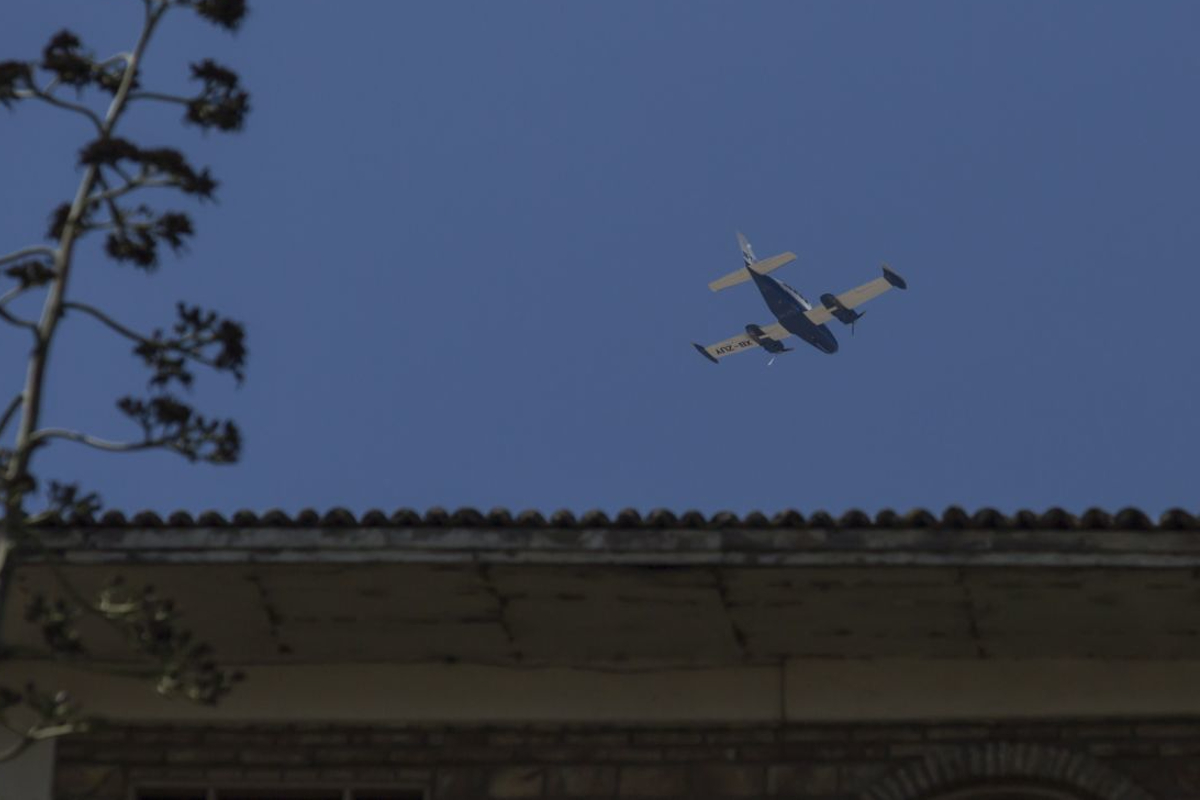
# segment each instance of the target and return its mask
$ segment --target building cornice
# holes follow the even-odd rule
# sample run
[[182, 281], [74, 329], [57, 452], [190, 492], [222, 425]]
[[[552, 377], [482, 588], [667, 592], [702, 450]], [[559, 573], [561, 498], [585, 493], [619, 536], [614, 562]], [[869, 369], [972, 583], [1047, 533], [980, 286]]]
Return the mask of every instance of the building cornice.
[[452, 563], [623, 565], [650, 567], [720, 566], [725, 567], [898, 566], [965, 567], [1098, 567], [1166, 569], [1200, 567], [1200, 536], [1196, 530], [1153, 527], [998, 528], [933, 526], [765, 526], [673, 527], [598, 525], [513, 524], [503, 526], [447, 524], [431, 525], [424, 520], [407, 525], [331, 525], [321, 519], [309, 525], [202, 525], [72, 525], [42, 529], [38, 548], [25, 551], [22, 560], [35, 563], [50, 557], [70, 563]]

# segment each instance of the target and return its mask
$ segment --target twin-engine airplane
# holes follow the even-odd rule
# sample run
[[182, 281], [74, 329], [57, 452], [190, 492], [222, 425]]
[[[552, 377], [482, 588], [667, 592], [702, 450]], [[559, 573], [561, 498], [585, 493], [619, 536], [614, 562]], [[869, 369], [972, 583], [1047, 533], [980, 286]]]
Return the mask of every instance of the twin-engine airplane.
[[703, 356], [717, 364], [720, 358], [757, 346], [774, 355], [792, 350], [780, 341], [794, 334], [823, 352], [831, 354], [838, 350], [838, 342], [825, 324], [832, 318], [851, 326], [864, 314], [853, 309], [894, 287], [907, 289], [905, 281], [884, 264], [883, 276], [839, 295], [821, 294], [822, 307], [815, 307], [796, 290], [785, 283], [765, 274], [797, 259], [791, 251], [758, 261], [747, 239], [739, 231], [738, 236], [745, 266], [709, 284], [709, 288], [715, 292], [753, 279], [764, 299], [779, 322], [764, 326], [748, 324], [743, 335], [738, 335], [709, 346], [693, 345]]

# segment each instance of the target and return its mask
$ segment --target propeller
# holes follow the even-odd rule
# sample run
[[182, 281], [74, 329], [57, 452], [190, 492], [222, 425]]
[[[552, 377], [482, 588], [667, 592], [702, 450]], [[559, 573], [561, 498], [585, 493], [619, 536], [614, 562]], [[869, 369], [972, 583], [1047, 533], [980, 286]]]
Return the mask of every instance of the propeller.
[[857, 314], [854, 319], [850, 324], [852, 337], [854, 335], [855, 329], [856, 324], [859, 319], [865, 316], [865, 311]]

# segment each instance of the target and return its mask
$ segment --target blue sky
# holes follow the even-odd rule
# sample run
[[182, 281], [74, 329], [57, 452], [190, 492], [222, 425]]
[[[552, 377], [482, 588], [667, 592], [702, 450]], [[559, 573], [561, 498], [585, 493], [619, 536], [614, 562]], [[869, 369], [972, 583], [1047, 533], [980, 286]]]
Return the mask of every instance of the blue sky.
[[[213, 306], [248, 324], [251, 358], [244, 387], [205, 375], [191, 398], [206, 411], [238, 419], [247, 441], [238, 467], [194, 466], [168, 454], [110, 456], [63, 444], [39, 455], [42, 476], [76, 479], [119, 509], [452, 507], [827, 510], [933, 507], [1196, 509], [1197, 398], [1198, 186], [1200, 6], [1192, 2], [893, 3], [661, 2], [647, 3], [256, 3], [242, 32], [231, 37], [180, 12], [153, 43], [147, 85], [182, 89], [188, 63], [209, 55], [236, 68], [252, 92], [253, 111], [245, 133], [230, 138], [182, 128], [177, 109], [146, 107], [122, 131], [146, 144], [178, 144], [222, 179], [218, 204], [194, 208], [183, 198], [160, 199], [193, 212], [199, 233], [188, 254], [151, 277], [101, 259], [97, 243], [81, 249], [75, 294], [145, 327], [168, 322], [178, 298]], [[734, 230], [747, 233], [760, 256], [792, 249], [800, 258], [776, 274], [811, 297], [863, 283], [888, 261], [912, 287], [873, 302], [854, 336], [834, 322], [842, 350], [831, 357], [804, 345], [769, 367], [761, 350], [711, 365], [691, 349], [773, 319], [749, 285], [714, 294], [705, 285], [740, 264]], [[0, 250], [15, 249], [42, 236], [48, 211], [75, 191], [83, 122], [27, 105], [0, 115]], [[114, 438], [133, 434], [112, 403], [146, 384], [127, 347], [82, 319], [68, 319], [54, 355], [45, 421]], [[128, 48], [136, 34], [138, 2], [6, 0], [0, 57], [33, 56], [52, 32], [70, 26], [101, 54]], [[0, 376], [20, 388], [25, 340], [0, 330]]]

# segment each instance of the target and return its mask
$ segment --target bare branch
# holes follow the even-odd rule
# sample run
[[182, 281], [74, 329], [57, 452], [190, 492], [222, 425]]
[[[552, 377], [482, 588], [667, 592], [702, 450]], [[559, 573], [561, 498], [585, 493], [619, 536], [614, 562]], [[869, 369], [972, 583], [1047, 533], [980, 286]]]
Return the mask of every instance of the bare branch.
[[35, 431], [29, 439], [34, 446], [51, 439], [61, 439], [78, 443], [109, 452], [132, 452], [171, 445], [169, 439], [149, 439], [139, 442], [116, 442], [102, 439], [67, 429], [48, 428]]
[[99, 132], [104, 132], [104, 126], [98, 115], [90, 109], [82, 105], [62, 100], [44, 90], [35, 87], [30, 90], [21, 90], [14, 93], [18, 99], [39, 99], [49, 104], [84, 116], [89, 119]]
[[18, 286], [12, 288], [0, 296], [0, 309], [1, 309], [10, 302], [25, 291], [29, 287], [19, 286]]
[[132, 183], [135, 179], [132, 177], [121, 168], [118, 163], [108, 164], [109, 169], [116, 173], [126, 183]]
[[117, 333], [138, 343], [145, 343], [149, 341], [146, 337], [118, 322], [97, 308], [88, 304], [72, 301], [66, 301], [62, 304], [64, 309], [73, 309], [89, 314]]
[[29, 739], [36, 741], [63, 736], [80, 730], [80, 723], [73, 722], [42, 728], [34, 728], [30, 730], [28, 735]]
[[[111, 222], [113, 226], [119, 229], [124, 226], [124, 216], [116, 205], [114, 196], [107, 196], [102, 199], [108, 208], [111, 218]], [[107, 180], [104, 175], [103, 170], [98, 170], [97, 175], [97, 180], [104, 190], [103, 195], [110, 195], [111, 190]], [[99, 202], [96, 200], [89, 200], [92, 202]]]
[[6, 723], [0, 723], [7, 729], [19, 738], [13, 745], [6, 750], [0, 752], [0, 763], [6, 762], [14, 759], [35, 743], [34, 739], [18, 731], [10, 726]]
[[91, 204], [110, 201], [130, 193], [140, 188], [169, 188], [179, 186], [179, 182], [175, 180], [151, 180], [141, 176], [131, 179], [127, 179], [124, 185], [101, 192], [93, 194], [88, 197], [87, 202]]
[[152, 100], [187, 105], [193, 102], [194, 98], [190, 98], [155, 92], [136, 92], [130, 94], [129, 100]]
[[[20, 318], [13, 314], [4, 307], [4, 303], [0, 302], [0, 319], [16, 327], [28, 329], [33, 333], [35, 337], [40, 337], [39, 329], [37, 323], [32, 321]], [[21, 287], [17, 287], [8, 293], [2, 298], [5, 303], [13, 296], [21, 291]]]
[[10, 724], [7, 718], [0, 714], [0, 727], [19, 737], [24, 737], [25, 735], [22, 731]]
[[[46, 558], [46, 564], [59, 587], [79, 608], [102, 621], [110, 628], [122, 636], [126, 636], [128, 632], [119, 622], [117, 617], [83, 595], [79, 590], [63, 573], [61, 567], [51, 556], [52, 554], [44, 541], [37, 537], [30, 537], [24, 546], [31, 546]], [[35, 515], [30, 520], [31, 524], [36, 524], [42, 519], [42, 515]], [[76, 665], [88, 666], [86, 661], [75, 661]], [[63, 655], [56, 652], [56, 656]]]
[[96, 63], [95, 66], [101, 69], [119, 61], [128, 65], [132, 58], [132, 53], [123, 52], [114, 55], [102, 61]]
[[18, 393], [9, 404], [0, 420], [0, 435], [2, 435], [4, 430], [19, 407], [23, 398], [23, 393]]
[[[23, 319], [15, 315], [6, 308], [7, 304], [32, 287], [27, 283], [23, 283], [13, 287], [0, 296], [0, 319], [16, 327], [25, 328], [31, 331], [36, 338], [40, 338], [38, 324], [33, 321]], [[32, 247], [12, 254], [16, 257], [35, 252], [50, 250], [50, 248]], [[0, 258], [0, 264], [5, 263], [5, 260], [11, 257]], [[4, 421], [7, 422], [7, 413]], [[0, 425], [0, 431], [4, 427]]]
[[57, 249], [48, 246], [36, 245], [21, 249], [0, 257], [0, 266], [24, 258], [37, 255], [43, 255], [53, 259], [57, 254]]
[[99, 309], [89, 304], [73, 301], [64, 301], [63, 308], [81, 311], [93, 317], [120, 335], [137, 343], [157, 347], [165, 347], [200, 364], [217, 369], [221, 368], [217, 362], [200, 354], [198, 350], [219, 340], [214, 337], [196, 338], [178, 341], [173, 345], [168, 342], [155, 341], [120, 323]]

